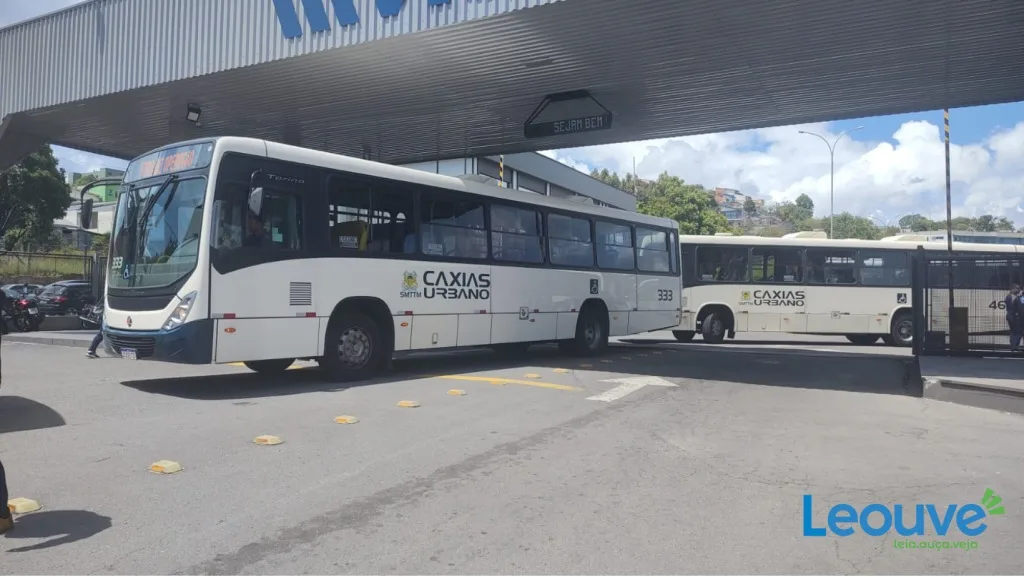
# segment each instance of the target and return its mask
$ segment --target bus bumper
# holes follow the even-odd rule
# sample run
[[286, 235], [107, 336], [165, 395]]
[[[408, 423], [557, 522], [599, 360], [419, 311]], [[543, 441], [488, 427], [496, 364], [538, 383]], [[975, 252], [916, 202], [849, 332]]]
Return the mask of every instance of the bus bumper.
[[103, 331], [105, 351], [114, 356], [121, 357], [126, 349], [134, 350], [137, 360], [153, 360], [189, 364], [212, 364], [214, 319], [204, 319], [186, 323], [172, 330], [139, 331], [116, 329], [104, 325]]

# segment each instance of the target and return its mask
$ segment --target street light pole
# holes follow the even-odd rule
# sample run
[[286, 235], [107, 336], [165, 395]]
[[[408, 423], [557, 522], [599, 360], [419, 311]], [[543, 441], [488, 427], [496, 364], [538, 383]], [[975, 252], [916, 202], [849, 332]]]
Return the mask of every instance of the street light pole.
[[799, 134], [805, 134], [814, 136], [822, 140], [828, 148], [830, 153], [830, 225], [829, 238], [834, 238], [834, 154], [836, 146], [843, 137], [855, 131], [863, 129], [863, 126], [858, 126], [840, 134], [831, 144], [825, 137], [819, 134], [812, 132], [800, 130]]

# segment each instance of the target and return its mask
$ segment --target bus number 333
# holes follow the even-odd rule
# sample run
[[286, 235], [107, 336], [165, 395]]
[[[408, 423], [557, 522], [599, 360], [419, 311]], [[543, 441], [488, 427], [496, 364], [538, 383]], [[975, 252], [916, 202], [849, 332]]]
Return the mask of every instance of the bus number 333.
[[658, 289], [657, 294], [657, 301], [673, 301], [674, 297], [674, 291], [670, 289]]

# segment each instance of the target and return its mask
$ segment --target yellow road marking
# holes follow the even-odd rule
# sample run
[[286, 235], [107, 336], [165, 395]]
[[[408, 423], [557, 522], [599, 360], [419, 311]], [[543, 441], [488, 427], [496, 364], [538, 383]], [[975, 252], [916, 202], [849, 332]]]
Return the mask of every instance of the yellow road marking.
[[497, 377], [458, 375], [443, 375], [435, 378], [459, 380], [479, 382], [485, 382], [494, 385], [499, 385], [516, 384], [565, 391], [582, 391], [583, 389], [567, 385], [534, 381], [530, 381]]
[[[288, 367], [288, 370], [296, 370], [310, 368], [314, 367], [311, 365], [303, 365], [298, 363], [294, 363]], [[232, 362], [230, 363], [225, 363], [229, 366], [247, 368], [244, 362]]]

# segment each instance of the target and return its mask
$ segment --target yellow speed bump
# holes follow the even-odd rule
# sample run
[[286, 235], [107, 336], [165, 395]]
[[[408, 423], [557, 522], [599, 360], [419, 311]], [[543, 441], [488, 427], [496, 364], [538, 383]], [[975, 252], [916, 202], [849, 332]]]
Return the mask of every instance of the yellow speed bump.
[[420, 407], [420, 403], [416, 401], [408, 400], [404, 400], [397, 403], [397, 407], [408, 408], [415, 408]]
[[572, 372], [568, 369], [560, 368], [556, 368], [552, 371], [556, 373], [563, 374], [569, 373]]
[[359, 422], [359, 419], [353, 416], [347, 415], [341, 415], [343, 416], [338, 416], [334, 418], [334, 422], [338, 424], [354, 424]]
[[467, 394], [465, 390], [459, 389], [451, 389], [447, 391], [447, 394], [451, 396], [463, 396]]
[[167, 460], [161, 460], [152, 464], [149, 469], [152, 472], [163, 474], [171, 474], [179, 472], [184, 469], [179, 463]]
[[254, 444], [270, 446], [271, 445], [277, 445], [282, 443], [282, 441], [279, 437], [272, 435], [262, 435], [257, 437], [253, 440]]
[[15, 498], [8, 501], [7, 505], [10, 513], [17, 514], [21, 514], [30, 513], [41, 509], [39, 503], [31, 499], [25, 498]]
[[525, 378], [532, 379], [540, 379], [541, 375], [534, 373], [529, 373], [524, 375]]

